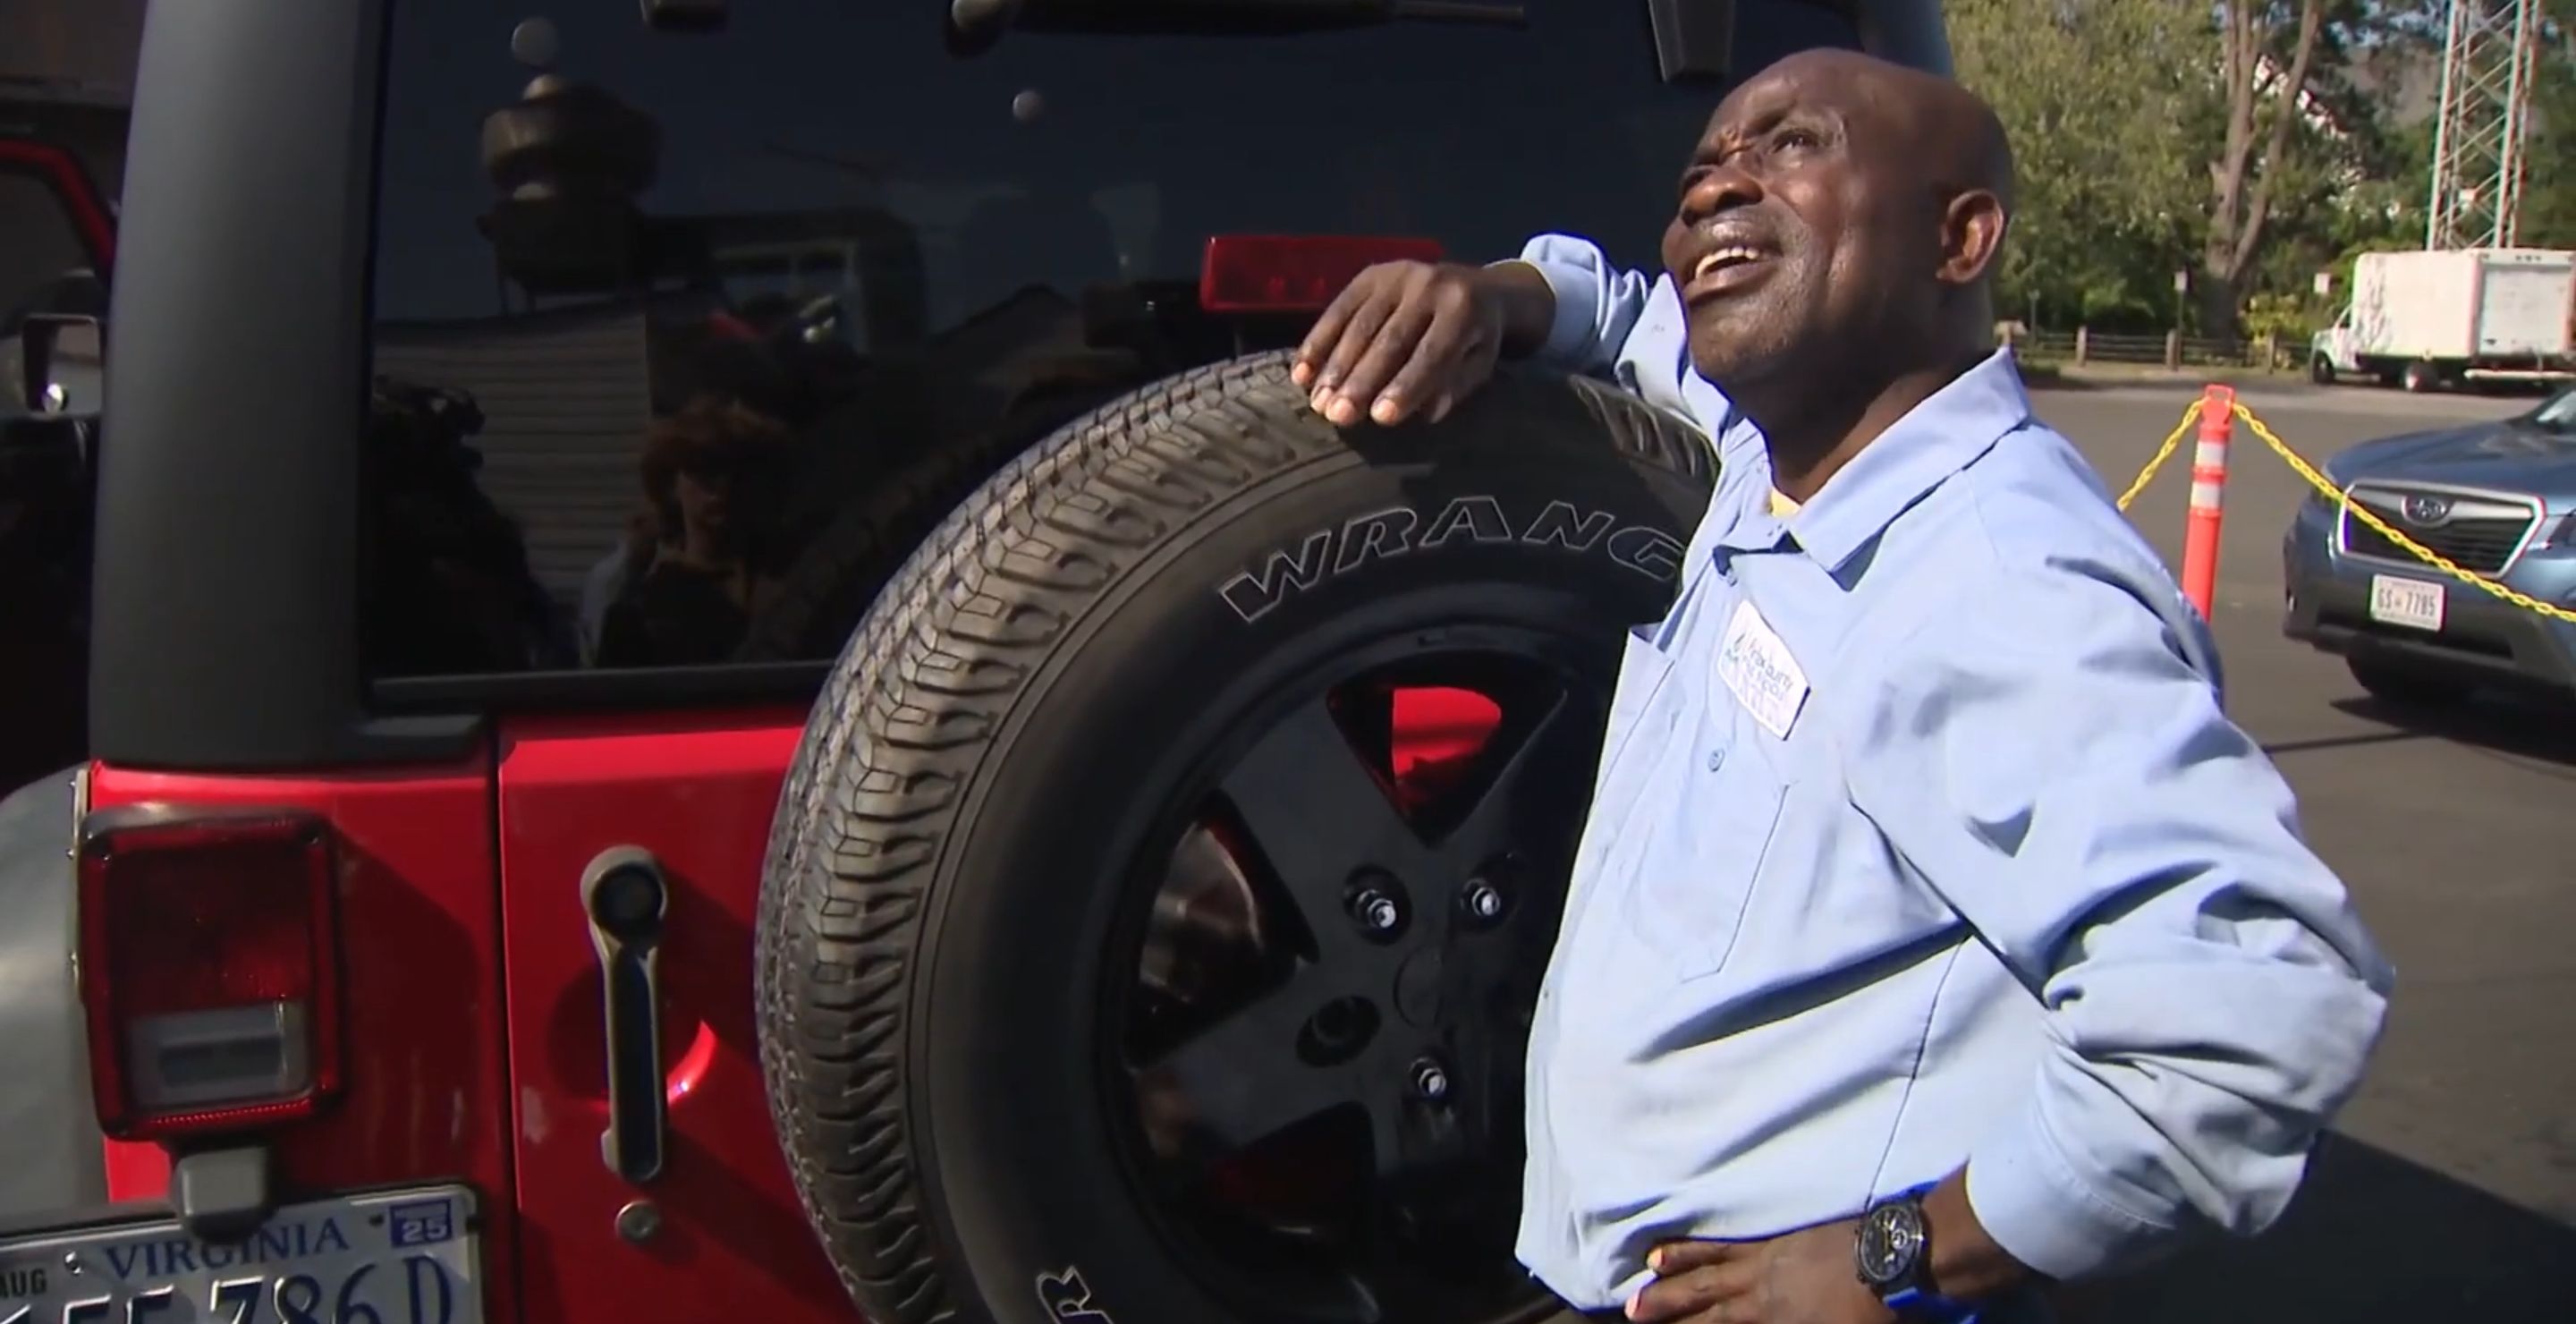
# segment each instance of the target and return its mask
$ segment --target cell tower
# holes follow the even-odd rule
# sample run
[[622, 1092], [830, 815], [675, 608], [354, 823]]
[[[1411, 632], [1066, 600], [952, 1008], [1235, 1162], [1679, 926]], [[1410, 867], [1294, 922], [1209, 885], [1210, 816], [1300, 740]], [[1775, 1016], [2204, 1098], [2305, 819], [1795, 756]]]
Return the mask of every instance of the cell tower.
[[2450, 0], [2442, 69], [2425, 247], [2429, 249], [2512, 246], [2516, 239], [2525, 167], [2529, 95], [2535, 66], [2540, 15], [2537, 0]]

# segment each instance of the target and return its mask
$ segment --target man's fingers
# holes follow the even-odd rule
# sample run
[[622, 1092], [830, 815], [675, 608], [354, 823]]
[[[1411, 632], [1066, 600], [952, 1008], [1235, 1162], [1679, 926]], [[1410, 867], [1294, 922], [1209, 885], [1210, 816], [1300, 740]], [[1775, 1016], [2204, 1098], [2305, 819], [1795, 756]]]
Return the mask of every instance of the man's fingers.
[[1352, 426], [1366, 416], [1385, 426], [1427, 411], [1442, 417], [1486, 378], [1499, 352], [1499, 342], [1472, 278], [1432, 264], [1385, 265], [1364, 271], [1328, 307], [1303, 339], [1291, 365], [1292, 381], [1308, 391], [1313, 407], [1336, 426]]
[[1649, 1251], [1647, 1259], [1648, 1269], [1659, 1276], [1668, 1277], [1748, 1257], [1756, 1248], [1756, 1243], [1709, 1240], [1685, 1240], [1660, 1244]]
[[1637, 1294], [1627, 1308], [1627, 1317], [1642, 1324], [1685, 1321], [1723, 1317], [1713, 1313], [1724, 1302], [1748, 1295], [1755, 1284], [1756, 1268], [1747, 1261], [1734, 1260], [1681, 1273], [1660, 1275]]
[[1383, 424], [1399, 421], [1408, 401], [1381, 398], [1389, 381], [1417, 354], [1434, 315], [1425, 301], [1410, 298], [1390, 311], [1367, 350], [1332, 389], [1338, 398], [1329, 417], [1337, 424], [1355, 423], [1363, 413]]
[[1338, 338], [1327, 353], [1311, 392], [1314, 407], [1338, 424], [1356, 423], [1360, 412], [1366, 408], [1367, 397], [1350, 397], [1353, 375], [1388, 332], [1388, 324], [1400, 311], [1401, 303], [1393, 292], [1381, 292], [1353, 309]]
[[1301, 388], [1314, 389], [1322, 370], [1356, 314], [1371, 302], [1377, 283], [1369, 279], [1369, 273], [1365, 272], [1342, 291], [1321, 314], [1298, 348], [1291, 370], [1292, 381]]
[[1436, 308], [1411, 355], [1378, 393], [1380, 412], [1372, 415], [1382, 424], [1401, 421], [1418, 401], [1452, 393], [1469, 384], [1460, 379], [1473, 356], [1473, 339], [1478, 331], [1470, 309], [1459, 303], [1444, 303]]

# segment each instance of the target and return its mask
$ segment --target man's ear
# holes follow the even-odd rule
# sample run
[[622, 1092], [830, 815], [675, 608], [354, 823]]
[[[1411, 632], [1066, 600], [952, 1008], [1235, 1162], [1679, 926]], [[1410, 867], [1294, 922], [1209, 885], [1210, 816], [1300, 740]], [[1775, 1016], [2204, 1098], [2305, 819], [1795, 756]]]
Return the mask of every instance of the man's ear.
[[2000, 198], [1994, 192], [1971, 188], [1954, 196], [1945, 208], [1942, 226], [1942, 260], [1938, 273], [1944, 283], [1963, 286], [1976, 283], [1988, 273], [2002, 247], [2009, 219]]

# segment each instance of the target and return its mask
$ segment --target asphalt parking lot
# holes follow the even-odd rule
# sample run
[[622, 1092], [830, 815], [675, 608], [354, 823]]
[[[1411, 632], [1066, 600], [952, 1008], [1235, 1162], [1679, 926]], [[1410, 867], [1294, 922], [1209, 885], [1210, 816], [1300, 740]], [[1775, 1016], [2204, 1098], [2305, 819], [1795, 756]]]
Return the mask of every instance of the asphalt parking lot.
[[[2339, 661], [2281, 637], [2279, 539], [2305, 484], [2242, 428], [2232, 454], [2215, 618], [2234, 717], [2267, 748], [2299, 793], [2308, 840], [2347, 881], [2400, 974], [2388, 1032], [2364, 1090], [2317, 1161], [2305, 1191], [2273, 1235], [2090, 1290], [2069, 1302], [2071, 1318], [2205, 1323], [2291, 1320], [2484, 1324], [2576, 1318], [2564, 1275], [2576, 1264], [2576, 811], [2576, 714], [2493, 704], [2438, 724], [2386, 710], [2364, 696]], [[2518, 412], [2534, 397], [2414, 397], [2363, 386], [2284, 385], [2243, 387], [2242, 399], [2312, 461], [2372, 436]], [[2038, 413], [2074, 439], [2117, 491], [2123, 489], [2198, 391], [2175, 385], [2091, 385], [2036, 391]], [[2189, 443], [2129, 512], [2175, 567], [2180, 567]]]

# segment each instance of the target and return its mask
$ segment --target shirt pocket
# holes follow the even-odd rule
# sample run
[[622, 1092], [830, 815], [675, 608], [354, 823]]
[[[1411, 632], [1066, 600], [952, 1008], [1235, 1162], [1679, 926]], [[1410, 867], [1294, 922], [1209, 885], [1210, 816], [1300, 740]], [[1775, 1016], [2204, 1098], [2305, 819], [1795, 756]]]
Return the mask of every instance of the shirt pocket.
[[1595, 773], [1594, 790], [1597, 799], [1636, 731], [1642, 714], [1663, 689], [1673, 669], [1673, 659], [1653, 642], [1657, 625], [1634, 626], [1623, 634], [1623, 656], [1614, 689], [1602, 742], [1602, 754]]
[[1578, 910], [1575, 901], [1587, 893], [1614, 853], [1628, 854], [1621, 845], [1640, 817], [1637, 797], [1670, 743], [1669, 732], [1679, 724], [1673, 659], [1654, 643], [1655, 626], [1639, 626], [1625, 632], [1622, 668], [1614, 689], [1611, 711], [1569, 883], [1566, 922], [1570, 927]]
[[1755, 888], [1770, 857], [1789, 786], [1759, 730], [1722, 687], [1713, 687], [1710, 730], [1724, 734], [1679, 762], [1679, 793], [1667, 799], [1664, 820], [1642, 828], [1652, 834], [1628, 897], [1630, 927], [1637, 941], [1669, 962], [1676, 979], [1693, 980], [1718, 973], [1728, 964]]

